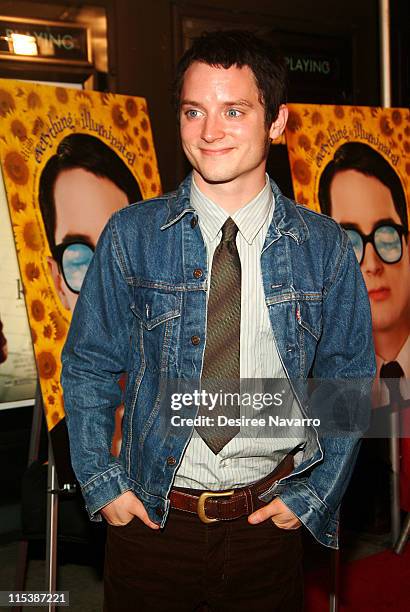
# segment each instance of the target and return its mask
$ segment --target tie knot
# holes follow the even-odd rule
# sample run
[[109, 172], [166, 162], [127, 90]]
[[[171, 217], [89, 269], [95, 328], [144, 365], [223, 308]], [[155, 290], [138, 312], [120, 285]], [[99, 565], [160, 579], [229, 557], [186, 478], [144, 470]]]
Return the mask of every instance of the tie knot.
[[238, 227], [237, 226], [231, 217], [229, 217], [226, 221], [222, 227], [222, 235], [221, 242], [235, 242], [236, 236], [238, 231]]
[[380, 372], [380, 378], [400, 378], [404, 376], [404, 372], [400, 364], [396, 361], [391, 361], [382, 365]]

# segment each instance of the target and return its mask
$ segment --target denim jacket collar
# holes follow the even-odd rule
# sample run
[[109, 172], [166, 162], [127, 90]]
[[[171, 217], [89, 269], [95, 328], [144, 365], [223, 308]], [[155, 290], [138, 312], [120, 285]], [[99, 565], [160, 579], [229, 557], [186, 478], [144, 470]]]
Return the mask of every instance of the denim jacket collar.
[[[275, 182], [270, 178], [270, 182], [275, 201], [275, 207], [272, 222], [267, 235], [265, 245], [280, 237], [280, 235], [290, 235], [299, 245], [309, 237], [309, 231], [305, 222], [293, 202], [284, 196]], [[176, 192], [170, 196], [167, 203], [168, 207], [168, 215], [165, 223], [162, 225], [161, 230], [166, 229], [181, 219], [186, 213], [195, 211], [190, 201], [190, 193], [191, 189], [192, 173], [190, 173], [181, 184]]]

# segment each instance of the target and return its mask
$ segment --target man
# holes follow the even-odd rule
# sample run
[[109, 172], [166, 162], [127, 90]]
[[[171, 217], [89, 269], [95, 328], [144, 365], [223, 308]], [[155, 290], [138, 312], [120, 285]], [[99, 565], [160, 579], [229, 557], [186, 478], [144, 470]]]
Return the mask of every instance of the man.
[[75, 133], [67, 136], [59, 143], [56, 154], [49, 159], [42, 172], [39, 185], [39, 202], [48, 242], [52, 255], [48, 260], [49, 267], [56, 290], [63, 306], [73, 312], [85, 273], [92, 258], [96, 243], [103, 228], [112, 214], [129, 203], [136, 201], [142, 196], [137, 182], [131, 171], [116, 153], [101, 140], [88, 134]]
[[[131, 604], [139, 609], [193, 611], [206, 602], [212, 610], [302, 610], [300, 527], [302, 523], [325, 545], [336, 546], [337, 509], [353, 467], [358, 436], [326, 437], [319, 446], [315, 429], [307, 426], [283, 436], [246, 435], [232, 416], [233, 427], [213, 426], [204, 394], [199, 407], [189, 394], [179, 412], [187, 426], [173, 428], [163, 387], [194, 389], [201, 378], [202, 388], [228, 388], [240, 379], [288, 378], [291, 386], [300, 389], [289, 406], [289, 413], [301, 416], [307, 404], [303, 381], [310, 372], [321, 378], [361, 378], [375, 374], [367, 294], [348, 238], [332, 220], [294, 206], [264, 174], [269, 143], [283, 132], [287, 118], [284, 65], [273, 57], [270, 46], [246, 32], [213, 32], [197, 39], [181, 60], [177, 69], [176, 92], [182, 144], [194, 171], [176, 192], [116, 213], [103, 233], [80, 296], [63, 356], [63, 383], [74, 465], [91, 518], [105, 518], [109, 524], [105, 573], [105, 610], [128, 610]], [[120, 400], [115, 382], [124, 370], [128, 371], [121, 456], [116, 460], [108, 454], [113, 425], [113, 408]], [[218, 416], [238, 414], [231, 406], [216, 406]]]
[[[367, 288], [371, 307], [373, 335], [376, 354], [377, 376], [373, 392], [373, 403], [375, 407], [389, 405], [389, 390], [382, 377], [400, 378], [399, 387], [402, 399], [410, 400], [410, 245], [408, 237], [408, 218], [406, 197], [400, 179], [390, 164], [376, 151], [366, 144], [351, 141], [338, 148], [333, 159], [324, 170], [319, 183], [319, 198], [322, 212], [330, 215], [346, 229], [355, 250]], [[409, 417], [402, 412], [400, 486], [401, 508], [410, 511], [410, 440], [404, 436], [410, 425]], [[360, 489], [364, 490], [369, 485], [366, 499], [379, 494], [382, 488], [387, 489], [387, 484], [376, 486], [366, 473]], [[369, 449], [369, 461], [374, 465], [377, 460], [374, 454], [380, 445], [369, 443], [363, 449], [363, 455]], [[381, 513], [385, 522], [385, 509], [381, 508]], [[383, 470], [378, 469], [379, 478]]]
[[[48, 160], [41, 174], [39, 185], [39, 203], [51, 256], [46, 258], [56, 291], [63, 307], [72, 312], [76, 304], [83, 280], [94, 253], [95, 246], [104, 227], [111, 215], [124, 206], [141, 198], [141, 193], [136, 179], [131, 171], [114, 150], [98, 138], [88, 134], [76, 133], [65, 137], [59, 142], [56, 153]], [[118, 455], [121, 444], [122, 405], [116, 411], [116, 426], [112, 444], [113, 451]]]
[[[395, 360], [400, 366], [406, 379], [410, 378], [410, 244], [408, 238], [408, 222], [406, 197], [398, 175], [384, 158], [368, 145], [357, 142], [349, 142], [339, 148], [321, 176], [319, 187], [319, 196], [322, 212], [330, 215], [346, 229], [351, 239], [360, 264], [370, 300], [378, 376], [383, 365]], [[387, 390], [384, 385], [379, 390], [378, 404], [388, 404]], [[401, 383], [402, 393], [406, 395], [404, 379]]]

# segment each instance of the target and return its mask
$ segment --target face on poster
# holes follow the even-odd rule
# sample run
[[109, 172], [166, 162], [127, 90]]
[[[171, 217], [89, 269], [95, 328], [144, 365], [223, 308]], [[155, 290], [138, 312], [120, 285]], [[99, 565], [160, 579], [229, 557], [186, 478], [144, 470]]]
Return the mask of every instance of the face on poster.
[[[371, 309], [378, 377], [384, 364], [394, 362], [400, 382], [403, 397], [410, 397], [408, 381], [410, 377], [410, 249], [409, 240], [410, 114], [407, 109], [391, 109], [313, 105], [290, 105], [290, 115], [286, 135], [296, 201], [331, 216], [344, 227], [350, 238], [359, 263], [368, 292]], [[383, 405], [389, 401], [386, 390], [380, 385], [374, 404]]]
[[51, 431], [64, 417], [63, 399], [59, 380], [61, 370], [60, 357], [75, 304], [101, 231], [113, 213], [125, 205], [160, 194], [161, 187], [145, 99], [0, 79], [0, 151], [3, 172], [35, 354], [48, 427]]

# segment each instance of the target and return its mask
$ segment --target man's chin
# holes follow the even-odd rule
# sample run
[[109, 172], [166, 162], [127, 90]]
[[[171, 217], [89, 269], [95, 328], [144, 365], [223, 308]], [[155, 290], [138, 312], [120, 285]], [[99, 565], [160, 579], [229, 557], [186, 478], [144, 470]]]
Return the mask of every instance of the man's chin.
[[206, 183], [211, 185], [220, 184], [225, 184], [231, 182], [236, 177], [231, 173], [217, 172], [208, 172], [201, 169], [194, 169], [194, 174], [195, 178], [201, 180]]
[[374, 335], [380, 333], [384, 334], [390, 332], [394, 332], [397, 326], [397, 317], [392, 318], [391, 316], [387, 317], [388, 316], [376, 316], [378, 315], [372, 317], [372, 330]]

